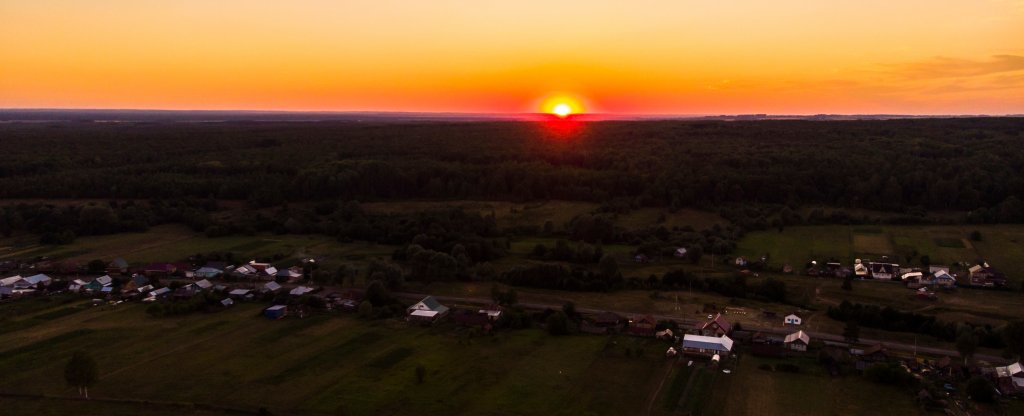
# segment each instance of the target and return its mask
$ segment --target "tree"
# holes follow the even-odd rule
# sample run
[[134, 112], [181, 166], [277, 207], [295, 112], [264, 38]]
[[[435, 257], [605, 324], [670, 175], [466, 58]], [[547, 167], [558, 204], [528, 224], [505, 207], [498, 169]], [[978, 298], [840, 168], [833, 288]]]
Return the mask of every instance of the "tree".
[[87, 353], [83, 351], [76, 351], [66, 366], [64, 371], [65, 379], [68, 385], [73, 387], [77, 387], [80, 395], [88, 398], [88, 388], [96, 383], [98, 379], [98, 366], [95, 360]]
[[421, 364], [418, 364], [415, 368], [415, 376], [417, 383], [417, 384], [421, 384], [425, 381], [426, 371], [425, 367]]
[[963, 331], [956, 340], [956, 348], [964, 360], [964, 365], [966, 366], [969, 358], [974, 354], [978, 346], [979, 341], [972, 331]]
[[604, 254], [606, 255], [602, 256], [599, 262], [599, 268], [600, 272], [603, 276], [607, 278], [611, 278], [615, 277], [619, 275], [619, 270], [617, 262], [613, 256], [609, 254]]
[[849, 342], [854, 343], [859, 341], [859, 327], [855, 320], [851, 319], [847, 321], [847, 322], [843, 332], [844, 339]]
[[549, 334], [558, 336], [559, 335], [567, 335], [569, 331], [568, 324], [568, 319], [565, 313], [561, 311], [556, 311], [547, 317], [546, 324]]
[[106, 269], [106, 262], [100, 259], [94, 259], [87, 264], [88, 273], [93, 274], [98, 274], [103, 273]]
[[359, 304], [358, 309], [358, 316], [362, 318], [367, 319], [371, 318], [373, 314], [373, 306], [371, 302], [367, 300], [365, 300]]
[[574, 318], [577, 314], [574, 302], [568, 301], [563, 304], [562, 311], [569, 319]]
[[973, 401], [988, 403], [994, 401], [993, 387], [988, 380], [980, 376], [975, 376], [969, 380], [966, 387], [966, 392]]
[[920, 260], [921, 266], [922, 264], [922, 269], [926, 271], [928, 270], [931, 264], [931, 260], [929, 255], [921, 255]]
[[391, 297], [390, 293], [381, 280], [373, 280], [367, 285], [366, 292], [366, 299], [374, 306], [383, 306], [391, 302]]
[[1024, 358], [1024, 320], [1016, 320], [1006, 325], [1001, 332], [1003, 340], [1006, 345], [1006, 351], [1011, 355], [1020, 359]]
[[703, 247], [699, 245], [693, 245], [687, 250], [686, 255], [687, 258], [691, 263], [696, 264], [700, 261], [703, 255]]

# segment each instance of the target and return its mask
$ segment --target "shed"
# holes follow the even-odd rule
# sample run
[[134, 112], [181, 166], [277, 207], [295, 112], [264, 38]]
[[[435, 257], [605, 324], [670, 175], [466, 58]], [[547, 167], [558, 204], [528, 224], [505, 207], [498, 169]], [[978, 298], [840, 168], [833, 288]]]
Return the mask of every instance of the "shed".
[[787, 325], [798, 325], [796, 326], [802, 325], [802, 318], [795, 314], [789, 314], [791, 315], [787, 315], [784, 319], [784, 324]]
[[281, 319], [287, 315], [287, 305], [274, 305], [264, 310], [264, 315], [271, 319]]

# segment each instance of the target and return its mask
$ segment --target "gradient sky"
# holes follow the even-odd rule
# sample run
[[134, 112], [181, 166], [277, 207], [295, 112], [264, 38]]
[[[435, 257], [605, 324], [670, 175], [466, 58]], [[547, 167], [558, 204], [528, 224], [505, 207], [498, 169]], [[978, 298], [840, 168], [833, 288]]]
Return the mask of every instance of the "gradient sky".
[[739, 0], [611, 1], [298, 0], [280, 1], [234, 0], [0, 0], [0, 108], [114, 108], [531, 112], [549, 97], [562, 94], [578, 99], [588, 111], [630, 114], [821, 113], [988, 114], [1024, 113], [1024, 0], [957, 0], [743, 1]]

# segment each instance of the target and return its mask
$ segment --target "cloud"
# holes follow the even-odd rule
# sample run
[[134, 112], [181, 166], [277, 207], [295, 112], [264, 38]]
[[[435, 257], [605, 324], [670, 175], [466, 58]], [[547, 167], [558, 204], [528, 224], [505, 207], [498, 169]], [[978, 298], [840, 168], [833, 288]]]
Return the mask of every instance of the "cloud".
[[922, 61], [886, 66], [890, 74], [908, 78], [919, 79], [956, 78], [975, 77], [1024, 70], [1024, 56], [1014, 55], [993, 55], [990, 59], [984, 61], [945, 57], [937, 57]]

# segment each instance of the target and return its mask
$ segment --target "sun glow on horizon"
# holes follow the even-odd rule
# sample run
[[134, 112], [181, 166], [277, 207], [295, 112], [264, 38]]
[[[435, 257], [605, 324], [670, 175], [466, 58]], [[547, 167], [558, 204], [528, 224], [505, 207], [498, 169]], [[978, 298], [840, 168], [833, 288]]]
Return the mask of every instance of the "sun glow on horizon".
[[561, 118], [565, 118], [569, 116], [584, 113], [585, 109], [580, 100], [567, 95], [559, 94], [544, 99], [540, 107], [541, 112], [554, 115]]

